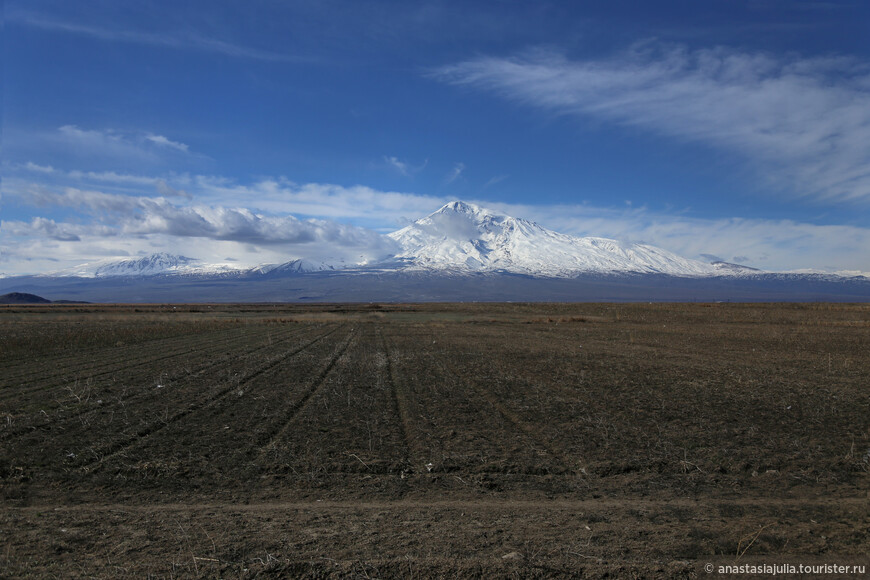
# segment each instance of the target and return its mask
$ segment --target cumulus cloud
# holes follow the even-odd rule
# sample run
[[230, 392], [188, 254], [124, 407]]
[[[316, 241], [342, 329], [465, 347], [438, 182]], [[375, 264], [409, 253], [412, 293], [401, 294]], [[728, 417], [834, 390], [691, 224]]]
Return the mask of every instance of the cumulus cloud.
[[[106, 224], [112, 224], [112, 235], [141, 236], [159, 234], [185, 238], [201, 238], [261, 245], [280, 245], [321, 244], [340, 249], [351, 249], [370, 258], [385, 255], [394, 250], [392, 241], [371, 230], [330, 220], [318, 219], [301, 220], [291, 215], [276, 216], [255, 212], [246, 208], [196, 205], [184, 206], [173, 203], [163, 197], [130, 196], [70, 188], [57, 192], [43, 187], [31, 189], [28, 201], [38, 206], [78, 208], [96, 217], [98, 230], [104, 233]], [[40, 222], [30, 227], [31, 232], [41, 231], [59, 240], [59, 224]], [[20, 228], [9, 232], [21, 234]]]
[[851, 58], [783, 58], [721, 47], [694, 51], [678, 46], [647, 42], [609, 58], [594, 60], [572, 60], [551, 51], [533, 51], [511, 58], [481, 57], [436, 69], [431, 76], [446, 83], [489, 91], [516, 102], [554, 112], [633, 127], [678, 140], [702, 143], [737, 155], [749, 161], [780, 190], [821, 201], [870, 201], [870, 63]]

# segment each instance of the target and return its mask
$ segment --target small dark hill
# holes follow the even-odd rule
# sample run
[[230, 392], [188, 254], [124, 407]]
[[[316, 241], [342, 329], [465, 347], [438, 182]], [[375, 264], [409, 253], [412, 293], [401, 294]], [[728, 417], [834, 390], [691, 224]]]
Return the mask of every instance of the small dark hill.
[[37, 295], [26, 293], [14, 292], [0, 295], [0, 304], [46, 304], [51, 303], [51, 301]]

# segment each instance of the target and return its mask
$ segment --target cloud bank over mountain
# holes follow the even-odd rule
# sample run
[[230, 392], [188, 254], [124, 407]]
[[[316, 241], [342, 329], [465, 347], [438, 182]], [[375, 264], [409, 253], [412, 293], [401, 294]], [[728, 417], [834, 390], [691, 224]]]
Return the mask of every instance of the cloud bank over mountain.
[[[38, 213], [29, 220], [3, 220], [0, 235], [5, 250], [0, 258], [0, 273], [37, 273], [110, 257], [141, 256], [185, 247], [185, 252], [212, 261], [232, 261], [246, 267], [301, 258], [317, 261], [373, 262], [398, 251], [394, 241], [384, 236], [451, 200], [411, 193], [385, 192], [362, 186], [345, 187], [332, 184], [297, 184], [279, 177], [244, 185], [218, 176], [173, 175], [157, 178], [111, 173], [50, 171], [59, 183], [48, 186], [25, 178], [31, 173], [48, 174], [46, 168], [25, 168], [2, 184], [6, 205], [30, 206]], [[817, 269], [870, 271], [866, 249], [870, 244], [870, 230], [856, 226], [808, 224], [784, 220], [742, 219], [703, 219], [634, 207], [598, 207], [587, 205], [537, 205], [471, 201], [511, 215], [522, 215], [559, 232], [576, 236], [597, 236], [633, 243], [647, 243], [696, 260], [706, 253], [767, 270]]]

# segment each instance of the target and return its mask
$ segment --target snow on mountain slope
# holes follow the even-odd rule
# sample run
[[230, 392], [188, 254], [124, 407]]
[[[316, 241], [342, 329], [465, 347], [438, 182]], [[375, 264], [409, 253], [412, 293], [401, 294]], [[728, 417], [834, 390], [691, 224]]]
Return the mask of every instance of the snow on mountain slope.
[[644, 244], [632, 244], [604, 238], [587, 237], [579, 238], [548, 230], [533, 222], [508, 216], [460, 201], [455, 201], [402, 229], [387, 235], [401, 245], [403, 251], [396, 257], [419, 269], [449, 269], [471, 271], [504, 271], [529, 275], [553, 277], [571, 277], [583, 272], [653, 273], [683, 276], [722, 275], [721, 271], [708, 264], [683, 258], [665, 250]]
[[190, 258], [162, 253], [157, 253], [137, 259], [124, 260], [101, 265], [95, 269], [94, 274], [97, 277], [120, 276], [146, 276], [187, 271], [197, 264], [197, 260]]
[[51, 274], [48, 276], [68, 276], [92, 278], [123, 277], [141, 277], [161, 275], [198, 274], [218, 274], [239, 271], [231, 265], [225, 264], [203, 264], [200, 260], [166, 253], [156, 253], [140, 258], [117, 260], [105, 260], [97, 262], [83, 264], [79, 266]]
[[279, 264], [274, 264], [255, 268], [254, 271], [264, 274], [274, 275], [303, 273], [336, 270], [335, 266], [325, 262], [316, 262], [304, 259], [298, 259]]

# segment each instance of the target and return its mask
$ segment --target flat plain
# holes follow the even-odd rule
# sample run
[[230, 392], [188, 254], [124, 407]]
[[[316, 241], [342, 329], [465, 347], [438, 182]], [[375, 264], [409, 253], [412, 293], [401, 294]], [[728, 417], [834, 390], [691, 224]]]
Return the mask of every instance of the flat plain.
[[870, 305], [817, 304], [560, 304], [130, 305], [11, 306], [0, 309], [0, 573], [4, 577], [241, 577], [705, 577], [705, 564], [870, 564]]

